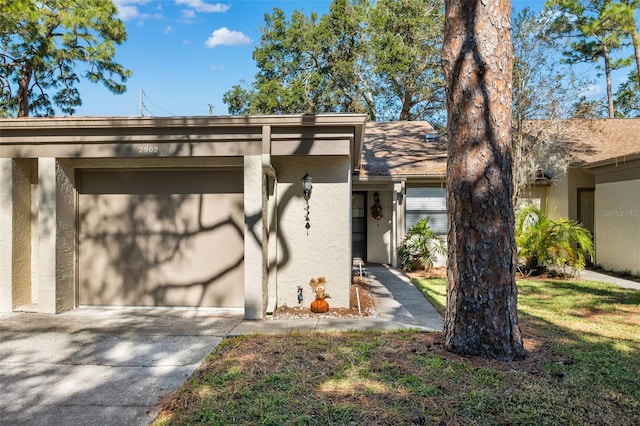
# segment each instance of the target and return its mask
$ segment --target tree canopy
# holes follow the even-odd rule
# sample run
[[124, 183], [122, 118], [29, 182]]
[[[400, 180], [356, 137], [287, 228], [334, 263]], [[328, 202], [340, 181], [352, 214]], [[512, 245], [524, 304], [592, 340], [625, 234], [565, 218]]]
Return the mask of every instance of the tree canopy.
[[611, 73], [615, 70], [623, 68], [631, 64], [633, 60], [631, 56], [626, 56], [622, 53], [622, 49], [630, 45], [633, 33], [637, 34], [637, 28], [633, 13], [638, 6], [637, 1], [591, 0], [547, 0], [546, 9], [555, 13], [551, 31], [560, 37], [567, 38], [567, 43], [563, 52], [566, 62], [572, 64], [582, 62], [592, 64], [596, 64], [596, 68], [603, 72], [606, 80], [607, 102], [608, 116], [614, 118], [615, 112]]
[[[576, 103], [592, 82], [577, 75], [570, 64], [563, 63], [557, 54], [561, 49], [557, 40], [548, 36], [551, 18], [547, 13], [534, 14], [530, 9], [526, 8], [513, 17], [511, 34], [514, 50], [512, 123], [514, 191], [514, 202], [517, 202], [521, 192], [536, 181], [542, 173], [550, 173], [547, 177], [563, 172], [571, 162], [575, 160], [572, 146], [566, 143], [565, 132], [561, 124], [562, 120], [576, 116]], [[534, 133], [528, 125], [532, 120], [539, 120]]]
[[444, 92], [440, 58], [443, 24], [442, 2], [435, 0], [379, 0], [374, 3], [364, 0], [333, 0], [329, 12], [321, 17], [314, 13], [307, 16], [296, 9], [288, 19], [281, 9], [274, 9], [273, 13], [266, 15], [260, 44], [252, 53], [259, 70], [253, 82], [247, 87], [236, 85], [224, 94], [223, 99], [232, 114], [279, 113], [361, 112], [367, 114], [371, 120], [407, 120], [433, 118], [442, 115], [444, 107]]
[[116, 46], [127, 40], [125, 26], [117, 17], [117, 8], [111, 0], [0, 0], [0, 109], [3, 115], [15, 115], [25, 117], [31, 115], [55, 115], [54, 105], [67, 114], [73, 114], [82, 101], [76, 86], [82, 76], [92, 82], [101, 82], [113, 93], [120, 94], [126, 90], [125, 83], [131, 72], [115, 62]]

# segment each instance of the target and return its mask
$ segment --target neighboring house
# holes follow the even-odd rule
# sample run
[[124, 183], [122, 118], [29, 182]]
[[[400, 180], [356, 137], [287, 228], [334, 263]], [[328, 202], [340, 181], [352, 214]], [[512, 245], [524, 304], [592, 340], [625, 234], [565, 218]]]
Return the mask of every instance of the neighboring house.
[[[326, 276], [332, 307], [350, 306], [351, 257], [351, 178], [359, 166], [366, 116], [353, 114], [242, 117], [102, 118], [0, 119], [0, 311], [29, 310], [55, 314], [81, 305], [226, 307], [243, 309], [246, 319], [262, 318], [277, 306], [297, 304], [298, 286], [302, 287], [306, 304], [311, 303], [310, 277]], [[314, 179], [308, 213], [310, 228], [305, 228], [307, 211], [301, 180], [307, 173]]]
[[631, 119], [607, 119], [571, 120], [560, 122], [562, 134], [566, 135], [567, 143], [574, 144], [577, 161], [547, 189], [545, 203], [550, 217], [566, 217], [580, 222], [594, 234], [595, 264], [609, 270], [629, 272], [640, 276], [640, 117]]
[[[605, 119], [560, 121], [555, 125], [567, 144], [573, 145], [576, 158], [574, 165], [546, 179], [539, 179], [521, 194], [520, 201], [537, 205], [552, 218], [563, 217], [579, 221], [594, 234], [596, 263], [606, 269], [631, 272], [640, 276], [640, 118], [630, 119]], [[426, 122], [395, 122], [391, 123], [367, 123], [363, 154], [362, 166], [353, 184], [354, 198], [353, 254], [372, 262], [397, 264], [395, 250], [408, 228], [422, 216], [430, 215], [432, 228], [441, 236], [446, 236], [446, 143], [435, 135], [433, 128]], [[377, 193], [383, 208], [382, 219], [373, 218], [370, 211]], [[533, 133], [540, 123], [532, 122], [530, 128]], [[361, 197], [366, 197], [366, 204], [362, 204]]]
[[[352, 258], [399, 266], [396, 251], [406, 232], [421, 217], [429, 214], [434, 232], [446, 237], [446, 143], [427, 122], [366, 122], [365, 116], [354, 114], [280, 116], [136, 118], [73, 118], [0, 120], [0, 313], [18, 310], [57, 313], [83, 305], [225, 307], [242, 309], [246, 319], [258, 319], [284, 305], [296, 305], [299, 286], [308, 305], [311, 301], [310, 277], [326, 276], [331, 306], [348, 307], [349, 303]], [[566, 217], [583, 222], [595, 235], [596, 263], [606, 268], [640, 273], [640, 119], [564, 121], [567, 143], [575, 144], [580, 163], [548, 182], [533, 187], [522, 196], [539, 205], [552, 217]], [[307, 205], [301, 182], [306, 173], [313, 177], [313, 188]]]

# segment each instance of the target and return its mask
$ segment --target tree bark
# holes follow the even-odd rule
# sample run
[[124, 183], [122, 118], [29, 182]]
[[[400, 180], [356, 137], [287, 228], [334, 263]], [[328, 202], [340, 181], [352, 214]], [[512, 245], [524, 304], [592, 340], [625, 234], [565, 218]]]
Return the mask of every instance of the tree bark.
[[605, 66], [605, 70], [606, 88], [607, 96], [608, 118], [615, 118], [615, 111], [614, 107], [612, 86], [611, 71], [609, 52], [608, 46], [603, 46], [603, 57]]
[[449, 218], [448, 245], [447, 302], [444, 328], [445, 346], [456, 353], [506, 360], [515, 360], [525, 356], [517, 315], [517, 290], [515, 280], [516, 259], [512, 197], [511, 114], [513, 54], [510, 36], [510, 0], [445, 0], [445, 37], [442, 56], [445, 75], [448, 123], [447, 206]]
[[17, 94], [18, 108], [18, 112], [17, 117], [29, 117], [29, 87], [31, 80], [31, 70], [26, 66], [22, 69], [22, 74], [18, 80], [18, 90]]
[[623, 2], [630, 7], [630, 11], [633, 24], [630, 32], [634, 49], [634, 53], [637, 73], [640, 80], [640, 36], [637, 28], [637, 23], [635, 19], [635, 8], [639, 7], [635, 1], [633, 5], [629, 0]]

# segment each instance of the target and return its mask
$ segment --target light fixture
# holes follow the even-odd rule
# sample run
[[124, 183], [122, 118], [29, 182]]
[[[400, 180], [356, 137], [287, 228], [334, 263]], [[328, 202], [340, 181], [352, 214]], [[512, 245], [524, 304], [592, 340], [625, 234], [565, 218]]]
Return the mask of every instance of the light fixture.
[[302, 180], [302, 184], [305, 201], [306, 200], [308, 201], [311, 195], [312, 187], [312, 177], [307, 173], [303, 176]]
[[308, 236], [310, 226], [309, 209], [309, 200], [311, 195], [312, 187], [312, 180], [311, 176], [307, 172], [302, 179], [302, 185], [304, 197], [306, 203], [305, 212], [306, 210], [305, 221], [305, 227], [307, 231]]

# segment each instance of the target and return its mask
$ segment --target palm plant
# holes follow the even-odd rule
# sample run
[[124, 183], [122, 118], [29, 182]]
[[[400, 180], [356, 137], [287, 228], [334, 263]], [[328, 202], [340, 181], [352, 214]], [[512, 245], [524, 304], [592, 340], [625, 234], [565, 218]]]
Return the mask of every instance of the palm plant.
[[518, 257], [524, 262], [523, 267], [527, 273], [540, 273], [551, 267], [559, 267], [564, 270], [568, 266], [575, 270], [584, 268], [586, 256], [593, 257], [593, 245], [590, 232], [579, 222], [563, 218], [552, 220], [534, 206], [529, 206], [516, 214], [516, 242], [518, 249]]
[[434, 266], [434, 253], [443, 255], [447, 253], [443, 240], [435, 234], [429, 223], [429, 215], [420, 220], [409, 229], [404, 239], [397, 249], [397, 253], [400, 258], [405, 270], [409, 271], [413, 271], [420, 268], [429, 269]]

